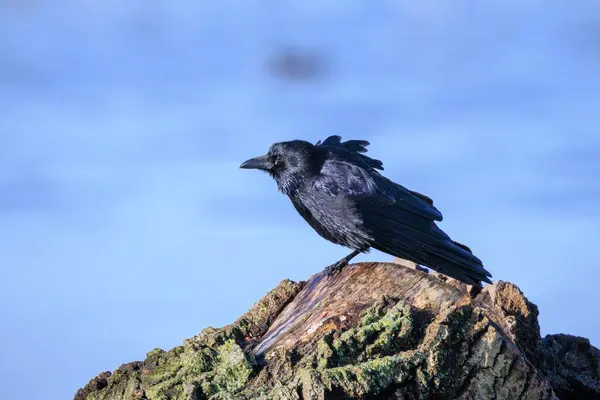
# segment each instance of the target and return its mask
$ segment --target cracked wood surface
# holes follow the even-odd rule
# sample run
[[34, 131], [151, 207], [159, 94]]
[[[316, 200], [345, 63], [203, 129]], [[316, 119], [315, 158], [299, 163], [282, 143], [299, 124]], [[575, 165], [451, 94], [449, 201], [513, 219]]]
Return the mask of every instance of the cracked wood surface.
[[276, 319], [252, 352], [256, 355], [263, 354], [273, 347], [281, 346], [291, 348], [307, 340], [314, 340], [314, 335], [324, 331], [323, 327], [342, 329], [352, 325], [363, 310], [383, 296], [397, 298], [420, 309], [436, 314], [452, 305], [461, 305], [470, 302], [467, 293], [458, 291], [453, 286], [440, 284], [432, 285], [425, 275], [415, 270], [397, 267], [387, 263], [356, 263], [345, 268], [342, 272], [330, 277], [320, 273], [312, 277], [304, 288]]

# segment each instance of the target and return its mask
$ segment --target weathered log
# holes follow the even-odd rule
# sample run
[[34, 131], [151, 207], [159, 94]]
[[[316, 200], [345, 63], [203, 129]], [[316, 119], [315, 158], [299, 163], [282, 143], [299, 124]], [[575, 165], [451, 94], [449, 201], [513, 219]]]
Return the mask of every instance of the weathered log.
[[600, 399], [600, 352], [585, 339], [564, 335], [548, 336], [542, 340], [537, 318], [538, 310], [515, 285], [501, 281], [485, 287], [475, 295], [469, 289], [420, 270], [390, 263], [357, 263], [331, 278], [318, 273], [305, 282], [283, 281], [234, 323], [220, 329], [208, 328], [182, 345], [166, 352], [157, 348], [148, 354], [146, 360], [123, 365], [113, 373], [103, 372], [75, 395], [75, 400], [136, 399], [162, 400], [171, 399], [199, 400], [204, 399], [483, 399]]

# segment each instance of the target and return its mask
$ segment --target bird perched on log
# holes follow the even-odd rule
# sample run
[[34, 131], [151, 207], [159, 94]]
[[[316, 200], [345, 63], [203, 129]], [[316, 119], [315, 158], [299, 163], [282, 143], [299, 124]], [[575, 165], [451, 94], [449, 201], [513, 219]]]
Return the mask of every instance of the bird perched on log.
[[491, 274], [484, 268], [480, 259], [473, 255], [468, 247], [454, 241], [435, 224], [444, 218], [429, 197], [406, 188], [383, 176], [378, 170], [383, 170], [382, 162], [365, 155], [369, 142], [362, 140], [350, 140], [342, 142], [340, 136], [331, 136], [314, 144], [301, 140], [295, 140], [273, 144], [266, 155], [250, 159], [241, 164], [240, 168], [263, 170], [274, 178], [280, 191], [287, 195], [298, 212], [319, 235], [334, 243], [353, 249], [352, 253], [326, 268], [328, 275], [332, 275], [344, 268], [352, 258], [373, 248], [388, 254], [418, 263], [470, 285], [478, 285], [482, 281], [490, 283]]

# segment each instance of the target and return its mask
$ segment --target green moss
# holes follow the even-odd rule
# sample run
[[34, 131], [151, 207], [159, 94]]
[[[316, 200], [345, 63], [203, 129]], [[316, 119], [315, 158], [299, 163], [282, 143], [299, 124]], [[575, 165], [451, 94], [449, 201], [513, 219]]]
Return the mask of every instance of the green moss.
[[420, 356], [415, 357], [415, 352], [408, 356], [404, 354], [391, 356], [387, 356], [365, 362], [360, 364], [329, 369], [322, 372], [322, 380], [329, 390], [335, 389], [340, 390], [350, 396], [360, 397], [367, 394], [374, 395], [379, 393], [393, 383], [398, 384], [413, 379], [412, 371], [415, 366], [420, 360]]
[[330, 344], [332, 339], [332, 332], [331, 334], [326, 335], [323, 339], [319, 341], [317, 346], [316, 357], [317, 361], [316, 363], [317, 368], [322, 370], [331, 366], [329, 361], [336, 355], [332, 349]]
[[168, 385], [163, 385], [146, 390], [146, 397], [151, 400], [184, 400], [180, 386], [180, 382], [174, 382]]
[[216, 351], [207, 347], [197, 346], [194, 348], [190, 346], [179, 346], [168, 352], [152, 351], [145, 363], [152, 365], [156, 364], [156, 367], [150, 371], [147, 375], [142, 375], [142, 380], [146, 391], [146, 395], [149, 399], [154, 400], [187, 398], [187, 391], [183, 388], [197, 377], [213, 368], [217, 355]]
[[386, 299], [378, 302], [364, 312], [358, 326], [342, 333], [340, 337], [332, 342], [332, 346], [338, 359], [338, 364], [346, 364], [357, 360], [364, 361], [373, 356], [390, 354], [406, 346], [410, 340], [414, 325], [410, 308], [400, 302], [386, 309]]
[[217, 387], [230, 393], [235, 393], [244, 387], [253, 371], [252, 365], [249, 361], [241, 348], [233, 340], [229, 340], [218, 349], [217, 363], [214, 369], [215, 375], [214, 382]]
[[148, 374], [147, 381], [152, 385], [158, 384], [173, 378], [177, 375], [179, 371], [182, 367], [181, 363], [178, 357], [174, 357], [169, 359], [165, 362], [160, 365]]
[[161, 356], [166, 353], [165, 351], [159, 348], [156, 348], [146, 354], [146, 357], [149, 358], [157, 358]]
[[185, 352], [180, 355], [181, 362], [183, 371], [186, 376], [196, 376], [204, 372], [206, 372], [212, 369], [215, 362], [216, 352], [209, 348], [204, 348], [197, 352]]
[[380, 320], [386, 313], [386, 308], [388, 300], [384, 298], [374, 304], [362, 313], [358, 326], [366, 326], [376, 322]]

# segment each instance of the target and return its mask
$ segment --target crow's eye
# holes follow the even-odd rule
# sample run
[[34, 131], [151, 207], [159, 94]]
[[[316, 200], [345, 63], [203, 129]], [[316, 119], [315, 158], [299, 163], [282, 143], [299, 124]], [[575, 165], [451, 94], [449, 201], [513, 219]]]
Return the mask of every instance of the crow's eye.
[[272, 161], [273, 165], [277, 166], [282, 164], [282, 161], [280, 157], [276, 155], [273, 155], [272, 157]]

